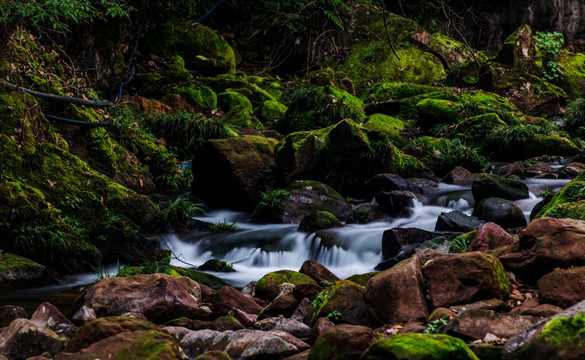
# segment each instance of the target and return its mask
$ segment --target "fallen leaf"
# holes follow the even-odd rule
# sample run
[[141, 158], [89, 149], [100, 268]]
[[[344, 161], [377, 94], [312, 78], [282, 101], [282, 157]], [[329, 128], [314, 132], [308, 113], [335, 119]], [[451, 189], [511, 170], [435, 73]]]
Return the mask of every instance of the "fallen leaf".
[[50, 187], [55, 187], [56, 183], [56, 182], [49, 179], [47, 179], [48, 184], [49, 182]]

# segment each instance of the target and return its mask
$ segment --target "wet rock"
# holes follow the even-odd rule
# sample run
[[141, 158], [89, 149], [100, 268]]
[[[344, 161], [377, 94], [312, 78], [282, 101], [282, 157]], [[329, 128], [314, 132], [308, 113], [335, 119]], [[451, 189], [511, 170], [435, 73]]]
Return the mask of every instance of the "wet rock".
[[525, 173], [528, 177], [547, 178], [554, 179], [558, 178], [558, 170], [550, 166], [543, 164], [534, 164], [526, 166]]
[[563, 309], [557, 306], [552, 305], [548, 304], [540, 304], [536, 306], [532, 307], [524, 307], [524, 303], [520, 306], [515, 308], [510, 312], [520, 315], [531, 316], [539, 318], [545, 318], [554, 316], [563, 311]]
[[308, 358], [315, 360], [341, 360], [358, 359], [368, 346], [378, 339], [370, 328], [364, 326], [350, 325], [344, 324], [330, 327], [316, 340]]
[[444, 177], [443, 182], [450, 184], [461, 185], [465, 186], [466, 185], [471, 185], [473, 181], [477, 179], [478, 175], [473, 174], [466, 169], [460, 166], [457, 166], [452, 170]]
[[319, 318], [335, 312], [340, 313], [336, 322], [355, 325], [369, 325], [371, 322], [370, 314], [364, 298], [364, 287], [347, 280], [341, 280], [328, 287], [321, 293], [322, 299], [321, 303], [316, 305], [312, 314], [311, 323], [313, 323]]
[[482, 174], [478, 179], [473, 182], [472, 187], [472, 192], [475, 202], [477, 203], [484, 199], [494, 197], [502, 198], [508, 200], [515, 200], [529, 198], [529, 191], [527, 185], [521, 181], [508, 178], [504, 178], [496, 175]]
[[43, 302], [32, 315], [30, 320], [38, 326], [42, 328], [46, 328], [52, 330], [59, 335], [64, 335], [69, 338], [73, 337], [77, 331], [77, 327], [70, 322], [55, 306], [47, 302]]
[[423, 282], [423, 275], [419, 262], [414, 259], [408, 259], [403, 261], [389, 269], [371, 278], [367, 283], [365, 289], [364, 297], [371, 315], [380, 323], [391, 323], [402, 322], [412, 319], [425, 319], [429, 316]]
[[301, 273], [311, 277], [313, 279], [318, 283], [322, 283], [323, 281], [330, 282], [335, 282], [341, 280], [328, 269], [317, 261], [308, 259], [304, 262], [301, 267], [299, 271]]
[[321, 317], [316, 320], [311, 329], [311, 332], [308, 341], [308, 343], [313, 345], [318, 338], [328, 329], [336, 325], [330, 320], [326, 317]]
[[53, 356], [61, 352], [64, 346], [64, 342], [56, 333], [49, 329], [45, 329], [38, 326], [29, 320], [20, 318], [13, 321], [4, 331], [0, 332], [0, 354], [6, 355], [10, 360], [23, 360], [30, 357], [47, 353]]
[[560, 169], [559, 170], [559, 178], [571, 179], [577, 176], [584, 171], [585, 171], [585, 164], [584, 164], [580, 162], [573, 162], [569, 164], [564, 166]]
[[469, 303], [476, 301], [494, 298], [502, 299], [507, 296], [510, 290], [508, 277], [501, 264], [496, 257], [484, 253], [473, 252], [453, 255], [435, 255], [434, 259], [423, 263], [423, 272], [428, 288], [431, 304], [435, 307], [446, 307], [451, 305]]
[[568, 219], [544, 218], [534, 219], [519, 235], [519, 241], [498, 256], [505, 268], [521, 276], [535, 280], [559, 267], [564, 268], [572, 266], [585, 266], [585, 221]]
[[59, 355], [59, 359], [74, 360], [87, 360], [117, 358], [121, 358], [128, 357], [134, 359], [154, 359], [167, 360], [184, 359], [182, 352], [177, 343], [170, 335], [159, 330], [138, 330], [140, 331], [123, 332], [116, 335], [104, 338], [92, 344], [76, 353], [63, 353]]
[[266, 175], [262, 170], [268, 167], [270, 163], [274, 163], [274, 148], [277, 143], [277, 140], [258, 136], [242, 136], [233, 138], [213, 140], [207, 142], [196, 151], [192, 167], [194, 178], [192, 188], [195, 194], [199, 195], [208, 202], [211, 206], [250, 211], [254, 208], [255, 202], [260, 191], [264, 190], [266, 183]]
[[295, 285], [306, 283], [317, 283], [312, 278], [302, 273], [290, 270], [281, 270], [266, 274], [256, 283], [255, 291], [258, 297], [268, 300], [273, 300], [280, 293], [282, 284], [287, 283]]
[[299, 305], [291, 317], [291, 318], [304, 323], [306, 324], [310, 324], [311, 313], [313, 309], [312, 305], [312, 301], [309, 298], [305, 297], [300, 301]]
[[385, 230], [382, 237], [382, 258], [385, 260], [392, 258], [399, 254], [404, 246], [411, 247], [432, 239], [438, 235], [432, 232], [417, 228], [401, 228], [397, 227], [387, 230]]
[[10, 285], [29, 284], [36, 282], [52, 280], [46, 268], [43, 266], [33, 261], [23, 257], [5, 252], [0, 249], [0, 287]]
[[480, 227], [474, 238], [469, 245], [467, 251], [483, 251], [496, 249], [508, 245], [514, 244], [517, 240], [498, 225], [492, 222], [489, 222]]
[[128, 277], [107, 277], [92, 285], [87, 292], [76, 301], [77, 307], [73, 309], [71, 313], [86, 312], [89, 308], [99, 317], [114, 315], [119, 315], [130, 312], [141, 313], [153, 322], [163, 323], [169, 320], [183, 316], [194, 315], [201, 299], [199, 284], [189, 278], [172, 276], [158, 273], [150, 275], [139, 275]]
[[523, 168], [519, 163], [520, 162], [513, 162], [515, 163], [506, 164], [501, 166], [496, 169], [494, 173], [499, 176], [506, 178], [510, 177], [511, 176], [516, 176], [520, 179], [526, 179], [526, 175]]
[[460, 314], [466, 311], [486, 310], [490, 310], [498, 312], [506, 312], [510, 311], [510, 305], [507, 303], [499, 299], [491, 299], [487, 300], [481, 300], [470, 304], [450, 306], [448, 309], [458, 314]]
[[388, 192], [398, 190], [411, 192], [417, 194], [422, 194], [423, 192], [422, 188], [418, 185], [395, 174], [384, 173], [382, 174], [378, 174], [368, 180], [365, 185], [366, 189], [366, 199], [372, 199], [377, 194], [381, 192]]
[[492, 197], [481, 200], [476, 206], [473, 212], [473, 216], [475, 216], [479, 219], [488, 222], [492, 222], [505, 229], [507, 229], [526, 226], [527, 222], [524, 213], [517, 205], [510, 201], [500, 198]]
[[18, 318], [26, 318], [29, 316], [26, 312], [22, 307], [13, 305], [2, 305], [0, 308], [0, 324], [6, 323], [7, 324]]
[[[307, 298], [314, 298], [315, 295], [319, 293], [323, 290], [319, 285], [312, 283], [305, 283], [303, 284], [299, 284], [295, 286], [293, 290], [293, 294], [297, 300], [301, 301], [302, 299]], [[338, 280], [334, 280], [332, 281], [336, 281]]]
[[343, 224], [332, 214], [330, 212], [317, 210], [304, 217], [299, 225], [298, 230], [308, 233], [312, 233], [319, 230], [333, 228], [343, 227]]
[[214, 312], [219, 316], [226, 315], [233, 309], [237, 309], [250, 314], [259, 314], [262, 309], [262, 306], [258, 305], [253, 299], [242, 294], [234, 288], [229, 286], [224, 286], [215, 293], [213, 297]]
[[243, 329], [245, 330], [219, 332], [211, 330], [204, 330], [194, 331], [183, 328], [166, 327], [165, 329], [177, 340], [187, 356], [194, 358], [210, 350], [218, 350], [226, 352], [231, 358], [246, 359], [269, 358], [280, 358], [301, 352], [309, 348], [309, 345], [303, 342], [297, 338], [285, 332], [277, 330], [267, 331], [253, 330]]
[[366, 203], [359, 205], [351, 211], [346, 221], [347, 224], [365, 224], [377, 221], [381, 221], [387, 218], [387, 216], [382, 210], [378, 204]]
[[481, 340], [485, 338], [488, 333], [496, 336], [500, 338], [509, 338], [529, 329], [536, 322], [536, 318], [529, 316], [525, 316], [514, 314], [499, 313], [492, 310], [468, 310], [454, 317], [447, 327], [445, 328], [444, 333], [453, 336], [467, 340]]
[[478, 217], [468, 215], [459, 210], [454, 210], [446, 214], [445, 212], [441, 213], [437, 219], [437, 222], [435, 226], [435, 231], [439, 231], [462, 232], [466, 233], [478, 229], [485, 223], [477, 218]]
[[372, 344], [363, 354], [360, 359], [364, 360], [387, 359], [462, 359], [476, 360], [477, 358], [465, 344], [462, 340], [447, 335], [439, 334], [398, 334], [388, 338], [381, 339]]
[[239, 309], [233, 309], [228, 312], [228, 315], [233, 317], [237, 320], [245, 327], [252, 327], [257, 320], [257, 314], [250, 314], [243, 311]]
[[395, 190], [388, 192], [382, 192], [378, 193], [375, 197], [376, 201], [380, 206], [384, 212], [395, 216], [401, 212], [405, 208], [413, 207], [413, 200], [417, 198], [412, 193], [408, 191]]
[[263, 309], [258, 316], [258, 320], [264, 319], [275, 316], [283, 316], [288, 318], [292, 316], [299, 304], [299, 300], [294, 297], [292, 290], [287, 293], [277, 296], [268, 306]]
[[300, 339], [304, 338], [308, 338], [311, 332], [311, 328], [303, 323], [294, 319], [288, 318], [276, 317], [272, 317], [260, 321], [255, 324], [253, 328], [264, 331], [275, 330], [280, 330], [288, 333]]
[[538, 280], [538, 291], [541, 302], [558, 306], [562, 308], [566, 308], [579, 302], [585, 300], [585, 267], [578, 267], [569, 269], [557, 270], [545, 275]]

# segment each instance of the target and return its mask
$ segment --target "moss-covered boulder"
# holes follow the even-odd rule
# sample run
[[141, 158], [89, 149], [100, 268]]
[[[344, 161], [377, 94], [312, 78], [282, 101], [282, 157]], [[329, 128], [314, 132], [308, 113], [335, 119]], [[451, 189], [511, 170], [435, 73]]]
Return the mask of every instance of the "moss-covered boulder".
[[186, 66], [190, 69], [196, 70], [206, 74], [235, 73], [236, 59], [234, 51], [228, 43], [224, 40], [213, 30], [197, 23], [190, 21], [185, 22], [165, 23], [153, 28], [146, 36], [142, 43], [145, 52], [167, 57], [174, 55], [180, 55], [185, 61]]
[[369, 130], [348, 119], [320, 130], [298, 132], [290, 134], [279, 143], [276, 150], [276, 160], [278, 175], [286, 184], [294, 179], [313, 179], [326, 182], [344, 192], [360, 194], [367, 179], [377, 174], [386, 172], [395, 173], [408, 177], [415, 175], [419, 175], [425, 171], [424, 166], [415, 158], [402, 154], [391, 142], [385, 134]]
[[255, 110], [255, 114], [262, 123], [270, 125], [273, 121], [277, 121], [284, 115], [287, 110], [287, 106], [281, 103], [276, 100], [266, 100], [259, 105]]
[[212, 140], [200, 147], [194, 155], [194, 159], [192, 169], [194, 177], [192, 188], [193, 193], [201, 195], [212, 206], [252, 211], [256, 201], [258, 193], [266, 187], [266, 173], [262, 171], [267, 169], [274, 160], [274, 148], [277, 142], [275, 139], [249, 135], [245, 136], [226, 139]]
[[193, 280], [202, 285], [208, 286], [214, 289], [218, 289], [224, 286], [229, 285], [226, 281], [214, 275], [203, 272], [176, 266], [171, 266], [172, 271], [173, 270], [181, 276], [185, 276]]
[[245, 96], [238, 92], [234, 91], [228, 91], [217, 94], [217, 101], [218, 105], [224, 112], [228, 113], [234, 109], [239, 106], [250, 111], [254, 111], [252, 105], [249, 99]]
[[539, 76], [542, 70], [539, 65], [542, 61], [541, 57], [536, 45], [536, 41], [533, 35], [532, 30], [529, 25], [522, 25], [506, 38], [494, 60], [502, 64], [510, 66], [519, 70], [520, 71]]
[[355, 90], [353, 82], [344, 72], [340, 71], [336, 71], [329, 67], [314, 71], [306, 75], [304, 79], [312, 84], [319, 86], [333, 86], [348, 92], [353, 95], [355, 95]]
[[559, 85], [566, 92], [569, 99], [575, 99], [581, 97], [585, 90], [585, 54], [579, 53], [573, 53], [566, 50], [562, 50], [560, 56], [556, 62], [564, 74]]
[[496, 141], [490, 137], [496, 129], [508, 126], [496, 113], [487, 113], [463, 119], [457, 126], [457, 131], [473, 146], [485, 152], [491, 152], [497, 149], [498, 145]]
[[365, 326], [343, 324], [341, 325], [329, 327], [316, 341], [307, 358], [309, 360], [341, 360], [358, 359], [365, 349], [372, 343], [377, 340], [373, 330]]
[[182, 87], [174, 88], [171, 92], [179, 95], [186, 100], [193, 106], [211, 109], [218, 107], [218, 96], [210, 87], [206, 86], [184, 86]]
[[497, 197], [509, 200], [515, 200], [524, 199], [529, 197], [529, 190], [527, 185], [522, 182], [522, 181], [510, 178], [506, 178], [491, 174], [483, 174], [472, 183], [472, 193], [476, 203], [489, 197]]
[[460, 119], [460, 115], [464, 107], [462, 104], [448, 100], [427, 98], [422, 100], [416, 104], [419, 119], [418, 124], [425, 129], [428, 130], [437, 124], [444, 123], [450, 124], [458, 122]]
[[46, 282], [50, 279], [47, 271], [45, 267], [37, 263], [23, 257], [4, 252], [0, 249], [0, 286], [29, 284], [42, 281]]
[[343, 227], [343, 224], [332, 214], [330, 212], [317, 210], [306, 216], [303, 219], [299, 225], [299, 231], [310, 233], [314, 232], [318, 230], [325, 229], [340, 227]]
[[286, 134], [299, 131], [304, 131], [325, 128], [347, 118], [360, 122], [365, 119], [364, 105], [362, 101], [354, 96], [343, 90], [331, 86], [317, 87], [304, 83], [299, 86], [289, 90], [287, 103], [288, 108], [284, 115], [278, 123], [276, 127], [279, 132]]
[[405, 126], [403, 121], [397, 118], [382, 114], [372, 114], [366, 118], [363, 125], [366, 129], [381, 132], [387, 135], [394, 145], [400, 148], [404, 147], [408, 142], [408, 141], [405, 137], [401, 135], [401, 131], [405, 130]]
[[330, 317], [331, 320], [337, 323], [345, 323], [355, 325], [369, 325], [372, 321], [368, 308], [364, 299], [364, 287], [348, 280], [342, 280], [335, 283], [327, 288], [317, 296], [313, 302], [313, 308], [311, 318], [311, 323], [313, 323], [320, 317]]
[[451, 336], [439, 334], [398, 334], [389, 338], [382, 339], [375, 342], [365, 351], [361, 358], [364, 360], [387, 359], [421, 360], [442, 359], [459, 359], [478, 360], [477, 356], [468, 348], [462, 340]]
[[585, 186], [585, 175], [583, 172], [553, 195], [553, 196], [535, 216], [537, 218], [543, 217], [566, 218], [585, 220], [585, 194], [582, 190]]
[[283, 283], [290, 283], [295, 285], [299, 284], [308, 283], [316, 284], [315, 280], [302, 273], [290, 270], [281, 270], [266, 274], [256, 283], [255, 292], [258, 296], [264, 299], [272, 300], [280, 293], [280, 289]]
[[502, 157], [514, 160], [522, 160], [543, 155], [562, 156], [567, 157], [574, 156], [580, 153], [580, 149], [568, 138], [552, 134], [534, 134], [524, 142], [516, 143], [508, 147], [508, 156]]

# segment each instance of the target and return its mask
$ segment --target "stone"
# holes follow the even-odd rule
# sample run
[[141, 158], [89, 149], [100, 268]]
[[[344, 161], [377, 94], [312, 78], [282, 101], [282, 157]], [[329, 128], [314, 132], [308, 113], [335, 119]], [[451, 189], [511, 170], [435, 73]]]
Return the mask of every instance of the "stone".
[[506, 312], [510, 311], [510, 305], [507, 303], [499, 299], [490, 299], [486, 300], [482, 300], [472, 303], [462, 305], [458, 305], [450, 306], [449, 309], [457, 314], [460, 314], [467, 311], [486, 310], [490, 310], [498, 312]]
[[543, 164], [533, 164], [526, 166], [525, 173], [528, 177], [551, 178], [557, 178], [558, 176], [557, 174], [558, 170], [550, 166]]
[[274, 150], [277, 140], [260, 136], [249, 135], [224, 139], [210, 140], [196, 150], [192, 167], [194, 178], [192, 188], [195, 194], [199, 195], [213, 207], [228, 208], [237, 210], [252, 211], [256, 203], [259, 192], [264, 190], [266, 185], [266, 174], [262, 171], [275, 161]]
[[572, 162], [568, 164], [559, 169], [559, 178], [570, 179], [574, 178], [580, 174], [584, 171], [585, 171], [585, 164], [584, 164], [580, 162]]
[[364, 297], [364, 287], [347, 280], [342, 280], [333, 284], [324, 290], [320, 295], [322, 299], [321, 303], [314, 305], [311, 320], [312, 324], [320, 317], [327, 316], [331, 313], [338, 312], [339, 316], [335, 322], [356, 325], [370, 325], [371, 319]]
[[498, 337], [507, 339], [529, 329], [536, 322], [536, 318], [529, 316], [525, 316], [514, 314], [499, 313], [492, 310], [468, 310], [454, 317], [444, 330], [444, 333], [452, 336], [471, 341], [484, 339], [488, 333]]
[[311, 277], [313, 279], [318, 283], [322, 283], [324, 281], [332, 283], [341, 280], [328, 269], [317, 261], [309, 259], [304, 262], [301, 267], [299, 271], [301, 273]]
[[517, 176], [518, 178], [523, 180], [526, 179], [526, 175], [522, 166], [521, 167], [522, 162], [515, 162], [513, 163], [505, 164], [501, 166], [496, 169], [495, 174], [504, 178], [507, 178], [511, 176]]
[[475, 175], [466, 169], [460, 166], [457, 166], [452, 170], [443, 178], [443, 182], [450, 184], [460, 185], [465, 186], [471, 185], [478, 177], [478, 175]]
[[585, 266], [585, 221], [568, 219], [559, 219], [544, 217], [533, 220], [524, 230], [519, 233], [519, 241], [498, 255], [504, 267], [520, 276], [535, 280], [557, 268], [567, 268], [573, 266]]
[[259, 305], [251, 298], [241, 294], [238, 290], [230, 286], [224, 286], [215, 293], [213, 297], [213, 306], [215, 314], [220, 316], [228, 314], [232, 309], [237, 309], [250, 314], [259, 314], [263, 307]]
[[216, 350], [211, 350], [213, 351], [208, 351], [194, 359], [195, 360], [232, 360], [230, 356], [226, 353], [222, 351]]
[[0, 251], [0, 287], [10, 285], [19, 285], [37, 283], [52, 279], [45, 267], [35, 262], [24, 257]]
[[257, 314], [250, 314], [243, 311], [239, 309], [233, 309], [228, 312], [228, 315], [233, 317], [237, 320], [245, 327], [252, 327], [255, 323], [257, 320]]
[[302, 273], [290, 270], [280, 270], [278, 271], [272, 272], [265, 275], [257, 282], [255, 289], [257, 296], [263, 299], [272, 300], [278, 296], [281, 290], [282, 283], [289, 283], [295, 285], [306, 283], [317, 283], [312, 278]]
[[32, 315], [30, 320], [38, 326], [42, 328], [46, 328], [52, 330], [59, 335], [63, 335], [69, 338], [73, 337], [77, 331], [77, 327], [70, 322], [55, 306], [47, 302], [43, 302], [35, 311]]
[[511, 313], [522, 315], [531, 316], [539, 318], [546, 318], [551, 317], [560, 313], [564, 310], [557, 306], [552, 305], [548, 304], [539, 304], [533, 307], [525, 307], [526, 300], [522, 305], [511, 310]]
[[300, 231], [308, 233], [312, 233], [319, 230], [326, 229], [334, 228], [343, 227], [343, 224], [332, 214], [330, 212], [317, 210], [309, 214], [302, 219], [299, 225], [298, 231]]
[[520, 181], [495, 175], [481, 174], [472, 184], [472, 192], [475, 202], [478, 203], [482, 200], [487, 198], [494, 197], [502, 198], [508, 200], [515, 200], [524, 199], [529, 197], [529, 191], [527, 185]]
[[306, 324], [310, 324], [310, 321], [311, 313], [313, 309], [312, 305], [312, 301], [309, 298], [305, 297], [300, 301], [299, 305], [291, 317], [291, 318], [304, 323]]
[[355, 325], [341, 324], [343, 325], [332, 326], [327, 329], [315, 342], [308, 357], [309, 360], [341, 360], [358, 359], [363, 352], [368, 348], [368, 346], [377, 340], [377, 338], [373, 331], [368, 327]]
[[328, 329], [331, 327], [335, 326], [335, 325], [329, 318], [325, 317], [321, 317], [316, 320], [311, 329], [311, 332], [308, 341], [308, 343], [314, 345], [315, 341]]
[[291, 291], [287, 293], [277, 296], [268, 306], [263, 309], [258, 316], [259, 321], [260, 320], [275, 316], [283, 316], [287, 318], [290, 318], [299, 305], [299, 301], [295, 298]]
[[511, 201], [495, 197], [494, 197], [484, 199], [477, 203], [472, 215], [483, 221], [495, 223], [501, 227], [507, 229], [526, 226], [527, 221], [523, 212], [518, 206]]
[[545, 275], [538, 280], [538, 293], [541, 302], [558, 306], [562, 308], [566, 308], [579, 302], [585, 300], [585, 267], [576, 267], [578, 268], [564, 269], [557, 270]]
[[[295, 286], [293, 290], [293, 294], [296, 299], [300, 301], [305, 298], [312, 298], [323, 290], [320, 286], [314, 283], [306, 283], [302, 284], [299, 284]], [[336, 280], [332, 279], [333, 282], [340, 280], [338, 279]], [[312, 259], [307, 261], [313, 261]], [[326, 280], [329, 281], [331, 280]]]
[[437, 219], [437, 222], [435, 226], [435, 231], [439, 231], [462, 232], [466, 233], [478, 229], [485, 223], [477, 218], [478, 217], [468, 215], [459, 210], [454, 210], [446, 214], [445, 212], [441, 213]]
[[187, 356], [194, 358], [210, 350], [218, 350], [226, 352], [232, 358], [237, 359], [280, 358], [301, 352], [309, 348], [309, 345], [303, 342], [297, 338], [285, 332], [277, 330], [264, 331], [244, 329], [245, 330], [219, 332], [211, 330], [204, 330], [194, 331], [178, 327], [164, 327], [177, 340]]
[[86, 323], [79, 328], [76, 334], [67, 344], [64, 350], [65, 352], [74, 353], [78, 352], [94, 343], [106, 338], [125, 332], [156, 330], [160, 329], [156, 325], [149, 321], [135, 316], [107, 316]]
[[21, 318], [26, 318], [29, 316], [26, 312], [22, 307], [13, 305], [2, 305], [0, 308], [0, 324], [9, 323], [16, 319]]
[[454, 305], [495, 298], [501, 299], [506, 297], [510, 291], [509, 280], [502, 265], [496, 257], [484, 253], [473, 252], [449, 255], [437, 255], [434, 259], [421, 263], [432, 307], [446, 307]]
[[388, 192], [381, 192], [375, 195], [375, 200], [380, 206], [383, 211], [391, 215], [395, 216], [401, 212], [405, 208], [409, 208], [413, 207], [413, 200], [416, 199], [415, 195], [408, 191], [396, 190]]
[[372, 317], [381, 323], [393, 323], [402, 322], [412, 319], [426, 320], [429, 314], [425, 294], [423, 276], [419, 262], [414, 259], [407, 259], [369, 279], [365, 287], [364, 297]]
[[405, 191], [409, 191], [416, 194], [422, 193], [422, 190], [420, 186], [395, 174], [384, 173], [378, 174], [367, 180], [365, 185], [366, 189], [366, 199], [372, 199], [377, 194], [381, 192], [388, 192], [398, 190]]
[[540, 54], [537, 49], [536, 42], [531, 29], [529, 25], [522, 25], [514, 31], [514, 33], [508, 36], [505, 40], [494, 60], [500, 63], [514, 68], [522, 72], [530, 73], [537, 76], [541, 76], [541, 70], [537, 63], [541, 61]]
[[45, 329], [38, 326], [28, 319], [19, 318], [13, 321], [4, 331], [0, 332], [0, 354], [6, 355], [10, 360], [23, 360], [29, 357], [35, 356], [47, 353], [53, 356], [61, 352], [64, 346], [64, 341], [56, 333], [49, 329]]
[[384, 232], [382, 238], [382, 259], [385, 260], [392, 258], [399, 254], [403, 247], [409, 247], [409, 248], [435, 238], [437, 234], [429, 231], [417, 228], [406, 228], [396, 227], [385, 231]]
[[349, 215], [346, 221], [347, 224], [365, 224], [374, 222], [379, 221], [385, 221], [388, 217], [382, 210], [378, 204], [368, 203], [364, 203], [366, 204], [361, 204], [354, 208]]
[[311, 332], [311, 327], [310, 327], [303, 323], [294, 319], [288, 318], [276, 317], [272, 317], [257, 322], [253, 328], [264, 331], [275, 330], [280, 330], [288, 333], [296, 337], [301, 339], [309, 337]]
[[76, 353], [63, 353], [59, 355], [59, 359], [74, 360], [115, 359], [125, 358], [132, 359], [152, 359], [169, 360], [184, 359], [182, 352], [177, 343], [169, 334], [158, 330], [140, 330], [136, 331], [123, 332], [116, 335], [104, 338], [83, 349]]
[[474, 238], [468, 246], [467, 251], [483, 251], [495, 249], [516, 243], [517, 240], [498, 225], [492, 222], [488, 222], [481, 226]]
[[414, 360], [431, 359], [460, 359], [479, 360], [474, 354], [465, 344], [461, 339], [441, 334], [398, 334], [391, 337], [381, 339], [373, 343], [363, 354], [360, 359], [365, 360], [388, 359], [410, 359]]
[[94, 284], [76, 301], [77, 307], [72, 310], [73, 315], [85, 307], [93, 310], [97, 317], [113, 315], [119, 315], [130, 312], [141, 313], [153, 322], [163, 323], [169, 320], [183, 316], [189, 316], [195, 313], [201, 299], [199, 284], [189, 278], [173, 276], [158, 273], [149, 275], [139, 275], [128, 277], [107, 277]]

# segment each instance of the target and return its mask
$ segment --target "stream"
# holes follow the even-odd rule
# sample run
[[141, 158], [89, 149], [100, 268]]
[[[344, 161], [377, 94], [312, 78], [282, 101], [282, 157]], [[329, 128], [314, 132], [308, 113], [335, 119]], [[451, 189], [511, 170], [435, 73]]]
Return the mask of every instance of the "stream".
[[[225, 210], [213, 211], [196, 219], [210, 223], [235, 222], [238, 227], [236, 231], [171, 233], [157, 235], [162, 249], [169, 248], [174, 254], [172, 264], [184, 267], [196, 267], [213, 258], [232, 263], [236, 272], [228, 273], [209, 272], [223, 279], [236, 288], [241, 288], [251, 281], [256, 281], [269, 272], [283, 269], [298, 270], [306, 259], [313, 259], [321, 263], [342, 279], [354, 275], [373, 271], [375, 266], [382, 261], [382, 235], [384, 231], [396, 227], [415, 227], [430, 231], [434, 230], [437, 217], [442, 213], [458, 209], [468, 214], [472, 213], [474, 204], [470, 186], [440, 184], [438, 190], [422, 202], [416, 200], [411, 217], [394, 219], [389, 222], [378, 222], [362, 225], [347, 225], [342, 228], [330, 229], [310, 234], [297, 231], [298, 224], [253, 224], [249, 222], [250, 214]], [[0, 294], [0, 305], [8, 304], [22, 306], [30, 315], [42, 301], [50, 301], [66, 315], [79, 293], [70, 289], [95, 282], [96, 274], [78, 274], [63, 277], [58, 285], [19, 289], [4, 289]], [[530, 190], [530, 198], [515, 201], [528, 219], [532, 208], [542, 199], [538, 196], [543, 190], [557, 191], [571, 180], [527, 179], [526, 183]], [[117, 265], [109, 265], [105, 271], [113, 276], [116, 272]], [[322, 236], [328, 238], [329, 247], [321, 246]]]

